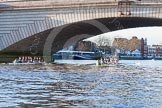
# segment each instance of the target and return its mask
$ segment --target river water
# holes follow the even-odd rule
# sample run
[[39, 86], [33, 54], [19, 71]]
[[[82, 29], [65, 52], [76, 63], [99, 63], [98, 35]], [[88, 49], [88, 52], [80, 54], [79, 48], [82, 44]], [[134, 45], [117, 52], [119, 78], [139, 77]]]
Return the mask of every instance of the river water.
[[12, 65], [0, 64], [0, 107], [5, 108], [5, 107], [32, 108], [40, 108], [69, 107], [73, 108], [80, 107], [90, 108], [94, 107], [113, 108], [162, 108], [162, 61], [146, 61], [120, 61], [121, 65], [114, 67], [97, 67], [93, 65], [58, 65], [54, 64], [44, 65]]

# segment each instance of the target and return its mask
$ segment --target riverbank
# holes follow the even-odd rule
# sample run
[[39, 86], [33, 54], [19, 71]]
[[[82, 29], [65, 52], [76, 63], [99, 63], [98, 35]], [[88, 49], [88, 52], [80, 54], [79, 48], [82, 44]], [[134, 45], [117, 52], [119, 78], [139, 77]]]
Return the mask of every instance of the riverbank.
[[162, 57], [148, 57], [134, 56], [119, 56], [119, 60], [162, 60]]

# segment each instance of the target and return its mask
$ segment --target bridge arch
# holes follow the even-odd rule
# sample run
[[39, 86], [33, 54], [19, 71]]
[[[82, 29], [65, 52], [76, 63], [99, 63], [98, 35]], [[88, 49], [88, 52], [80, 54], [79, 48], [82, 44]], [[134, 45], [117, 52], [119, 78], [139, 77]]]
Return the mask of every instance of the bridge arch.
[[[52, 29], [52, 28], [75, 23], [89, 20], [105, 18], [124, 17], [139, 17], [158, 18], [162, 18], [161, 12], [162, 10], [161, 6], [161, 2], [143, 2], [127, 3], [127, 1], [119, 5], [117, 1], [111, 0], [111, 2], [106, 0], [99, 1], [95, 0], [91, 0], [87, 1], [83, 0], [69, 0], [62, 4], [62, 1], [54, 0], [45, 1], [43, 0], [36, 1], [34, 0], [31, 2], [24, 1], [20, 1], [0, 2], [2, 3], [2, 7], [0, 5], [0, 50], [2, 50], [15, 43], [23, 39], [47, 30]], [[119, 22], [116, 22], [116, 26], [117, 24]]]
[[31, 36], [19, 41], [3, 50], [1, 53], [7, 53], [27, 55], [36, 55], [51, 56], [51, 54], [56, 52], [73, 43], [74, 43], [79, 40], [95, 36], [101, 34], [113, 31], [130, 28], [142, 27], [161, 26], [162, 26], [162, 19], [157, 18], [153, 18], [133, 17], [115, 17], [113, 18], [101, 18], [93, 20], [88, 20], [65, 25], [46, 30], [37, 34]]

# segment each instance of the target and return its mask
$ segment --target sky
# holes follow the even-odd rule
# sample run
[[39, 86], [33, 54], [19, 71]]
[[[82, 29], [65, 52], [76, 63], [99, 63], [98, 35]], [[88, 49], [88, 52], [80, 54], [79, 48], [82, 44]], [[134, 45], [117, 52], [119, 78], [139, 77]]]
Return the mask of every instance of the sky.
[[[161, 44], [162, 46], [162, 27], [141, 27], [139, 28], [135, 28], [120, 30], [107, 33], [101, 35], [101, 36], [108, 37], [112, 40], [115, 38], [125, 38], [130, 39], [134, 36], [137, 36], [139, 40], [140, 39], [143, 38], [147, 38], [147, 41], [148, 45], [154, 45]], [[94, 41], [96, 39], [96, 35], [95, 37], [89, 38], [88, 40]]]

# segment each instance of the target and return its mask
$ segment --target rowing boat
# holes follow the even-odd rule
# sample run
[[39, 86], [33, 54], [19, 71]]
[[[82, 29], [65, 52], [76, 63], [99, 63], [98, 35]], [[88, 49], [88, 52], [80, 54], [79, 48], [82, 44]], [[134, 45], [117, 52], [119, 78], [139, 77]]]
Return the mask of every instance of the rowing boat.
[[97, 64], [96, 62], [96, 66], [103, 67], [113, 67], [118, 65], [118, 63], [112, 63], [108, 62], [110, 63]]
[[37, 63], [31, 62], [33, 63], [7, 63], [10, 65], [41, 65], [46, 63], [43, 62], [35, 62]]

